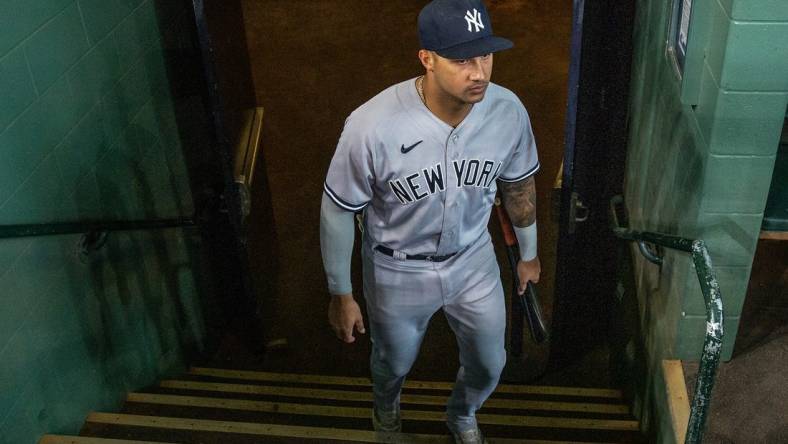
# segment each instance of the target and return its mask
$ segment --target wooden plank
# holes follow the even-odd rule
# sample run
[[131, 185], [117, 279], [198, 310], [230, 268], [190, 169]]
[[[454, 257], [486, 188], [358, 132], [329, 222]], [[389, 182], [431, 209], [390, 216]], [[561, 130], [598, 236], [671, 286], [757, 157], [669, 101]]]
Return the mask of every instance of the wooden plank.
[[[160, 387], [175, 389], [247, 394], [254, 395], [264, 395], [340, 401], [355, 401], [372, 402], [373, 398], [371, 391], [361, 392], [355, 391], [292, 387], [218, 383], [191, 381], [165, 380], [160, 383]], [[541, 401], [491, 398], [485, 402], [484, 407], [489, 408], [554, 411], [614, 414], [629, 414], [629, 406], [621, 404], [582, 403]], [[404, 404], [437, 405], [446, 405], [449, 396], [420, 395], [403, 393], [400, 400]]]
[[[113, 425], [207, 432], [242, 434], [282, 437], [289, 437], [299, 439], [339, 440], [358, 442], [433, 444], [449, 444], [453, 441], [449, 435], [440, 435], [385, 433], [364, 430], [344, 429], [238, 422], [221, 421], [135, 415], [101, 413], [95, 412], [88, 415], [87, 422]], [[489, 444], [591, 444], [576, 442], [511, 439], [501, 438], [488, 438]]]
[[759, 238], [763, 240], [779, 240], [781, 241], [788, 240], [788, 231], [761, 231]]
[[[287, 437], [296, 439], [337, 440], [360, 442], [373, 442], [394, 443], [403, 438], [402, 434], [393, 433], [389, 434], [363, 430], [326, 428], [240, 422], [221, 421], [119, 414], [91, 413], [86, 422], [119, 425], [177, 430], [182, 430], [236, 434], [245, 434], [280, 437]], [[435, 435], [407, 435], [408, 442], [422, 444], [444, 444], [449, 443], [447, 437]]]
[[675, 438], [676, 442], [683, 443], [685, 439], [689, 421], [690, 411], [689, 401], [682, 364], [680, 360], [662, 360], [662, 366], [666, 387], [666, 394]]
[[[270, 413], [367, 419], [371, 417], [371, 408], [335, 406], [307, 405], [290, 403], [214, 398], [168, 395], [132, 393], [127, 396], [127, 402], [219, 409], [226, 409]], [[639, 426], [637, 421], [628, 420], [590, 419], [531, 416], [503, 415], [495, 414], [476, 414], [477, 421], [481, 424], [490, 424], [508, 426], [549, 428], [637, 431]], [[405, 420], [440, 422], [445, 421], [445, 412], [404, 410], [401, 417]]]
[[174, 443], [169, 443], [145, 441], [131, 440], [113, 439], [93, 437], [72, 436], [56, 435], [45, 435], [39, 440], [38, 444], [172, 444]]
[[[221, 378], [260, 381], [313, 384], [358, 386], [371, 387], [371, 382], [369, 378], [317, 375], [295, 374], [204, 368], [191, 368], [189, 374], [197, 376], [207, 376]], [[496, 393], [548, 395], [586, 397], [595, 397], [621, 399], [623, 397], [620, 390], [610, 389], [545, 386], [511, 385], [501, 384], [496, 389]], [[403, 388], [414, 389], [451, 390], [454, 382], [410, 381], [406, 380]]]

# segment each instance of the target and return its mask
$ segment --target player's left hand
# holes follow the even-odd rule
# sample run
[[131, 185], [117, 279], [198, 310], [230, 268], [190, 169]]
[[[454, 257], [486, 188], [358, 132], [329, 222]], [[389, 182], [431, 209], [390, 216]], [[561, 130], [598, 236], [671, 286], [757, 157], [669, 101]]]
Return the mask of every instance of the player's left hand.
[[520, 260], [517, 265], [517, 271], [520, 284], [518, 290], [518, 294], [523, 295], [527, 288], [527, 284], [529, 281], [535, 284], [539, 282], [541, 270], [541, 265], [538, 257], [537, 257], [530, 261], [524, 261]]

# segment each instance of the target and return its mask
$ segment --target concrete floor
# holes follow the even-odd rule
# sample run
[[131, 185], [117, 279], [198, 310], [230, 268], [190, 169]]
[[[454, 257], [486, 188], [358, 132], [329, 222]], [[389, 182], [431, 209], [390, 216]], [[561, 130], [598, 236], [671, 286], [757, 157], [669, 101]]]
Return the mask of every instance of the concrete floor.
[[[292, 346], [287, 352], [268, 355], [262, 363], [238, 354], [240, 341], [228, 335], [224, 347], [234, 351], [230, 365], [278, 371], [368, 376], [369, 338], [347, 346], [333, 337], [326, 319], [328, 296], [320, 258], [318, 225], [322, 183], [346, 115], [386, 86], [420, 74], [415, 18], [424, 1], [290, 0], [286, 2], [246, 0], [243, 4], [249, 50], [258, 103], [266, 108], [263, 136], [265, 165], [270, 184], [280, 273], [276, 276], [255, 276], [258, 282], [272, 279], [278, 297], [267, 302], [276, 330], [272, 335], [288, 337]], [[549, 193], [562, 158], [572, 1], [487, 0], [496, 32], [515, 41], [516, 48], [496, 56], [493, 80], [517, 92], [530, 112], [543, 167], [537, 178], [540, 249], [544, 278], [538, 287], [549, 319], [552, 303], [557, 229], [551, 219]], [[774, 242], [759, 245], [760, 265], [756, 262], [734, 360], [722, 365], [714, 393], [706, 443], [788, 442], [788, 427], [784, 418], [787, 382], [785, 376], [786, 352], [787, 262], [785, 245]], [[453, 338], [442, 315], [435, 316], [411, 375], [416, 379], [453, 380], [457, 353]], [[606, 352], [597, 350], [561, 375], [548, 375], [535, 382], [607, 386]], [[545, 363], [547, 347], [534, 347], [526, 337], [528, 359], [520, 366], [530, 374], [538, 374]], [[252, 261], [271, 261], [271, 251], [252, 251]], [[252, 220], [251, 242], [270, 226], [255, 227]], [[354, 262], [354, 288], [360, 288], [358, 260]], [[687, 374], [690, 385], [694, 366], [688, 365]], [[508, 284], [508, 271], [502, 266], [504, 282]]]

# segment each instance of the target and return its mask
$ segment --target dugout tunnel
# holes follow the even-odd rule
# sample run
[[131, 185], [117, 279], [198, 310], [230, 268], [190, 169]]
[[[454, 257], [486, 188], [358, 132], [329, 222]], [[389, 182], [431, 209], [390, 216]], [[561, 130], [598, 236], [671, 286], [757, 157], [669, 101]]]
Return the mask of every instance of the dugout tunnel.
[[[189, 366], [325, 376], [367, 376], [368, 340], [348, 347], [334, 339], [325, 320], [326, 296], [317, 232], [322, 181], [346, 115], [381, 89], [419, 73], [415, 17], [423, 2], [356, 1], [91, 1], [42, 2], [18, 12], [0, 9], [8, 24], [0, 32], [0, 169], [0, 292], [2, 296], [0, 442], [36, 442], [44, 432], [160, 441], [301, 442], [302, 438], [199, 429], [184, 431], [110, 422], [86, 412], [104, 410], [142, 416], [289, 424], [345, 430], [369, 428], [362, 418], [301, 413], [280, 414], [208, 407], [167, 407], [147, 397], [152, 391], [194, 395], [187, 388], [149, 388], [183, 373], [215, 383], [219, 376], [189, 373]], [[692, 387], [705, 331], [704, 302], [688, 255], [650, 245], [664, 260], [660, 266], [645, 261], [635, 245], [614, 238], [609, 221], [610, 198], [622, 194], [629, 228], [703, 239], [708, 243], [724, 302], [723, 362], [712, 399], [707, 442], [741, 439], [740, 422], [719, 418], [746, 416], [748, 439], [779, 443], [785, 432], [784, 421], [768, 413], [781, 411], [780, 365], [784, 365], [786, 286], [784, 132], [788, 11], [782, 3], [727, 1], [550, 2], [487, 0], [496, 33], [515, 41], [515, 49], [496, 55], [492, 80], [515, 91], [529, 110], [543, 167], [537, 178], [542, 280], [538, 289], [553, 336], [546, 345], [535, 345], [524, 330], [525, 357], [507, 370], [515, 385], [619, 389], [626, 414], [580, 415], [584, 420], [638, 425], [618, 435], [609, 430], [509, 424], [489, 426], [495, 438], [634, 442], [682, 442], [692, 396]], [[415, 380], [452, 381], [457, 348], [444, 318], [435, 316], [410, 377]], [[238, 184], [238, 152], [248, 152], [247, 189]], [[436, 432], [434, 424], [415, 418], [413, 432]], [[521, 418], [553, 418], [553, 413], [520, 409]], [[287, 350], [267, 350], [265, 343], [287, 337]], [[511, 285], [504, 255], [501, 251], [502, 280]], [[359, 262], [354, 258], [354, 288], [360, 289]], [[493, 223], [490, 228], [499, 248], [501, 238]]]

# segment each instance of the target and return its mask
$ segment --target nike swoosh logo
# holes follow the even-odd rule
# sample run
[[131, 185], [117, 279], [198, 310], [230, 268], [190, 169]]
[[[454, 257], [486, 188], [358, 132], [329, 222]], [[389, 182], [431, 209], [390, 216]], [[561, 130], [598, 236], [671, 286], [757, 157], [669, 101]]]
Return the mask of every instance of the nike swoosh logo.
[[423, 142], [423, 140], [421, 140], [416, 143], [408, 147], [405, 147], [404, 143], [401, 148], [401, 152], [404, 154], [407, 154], [417, 146]]

